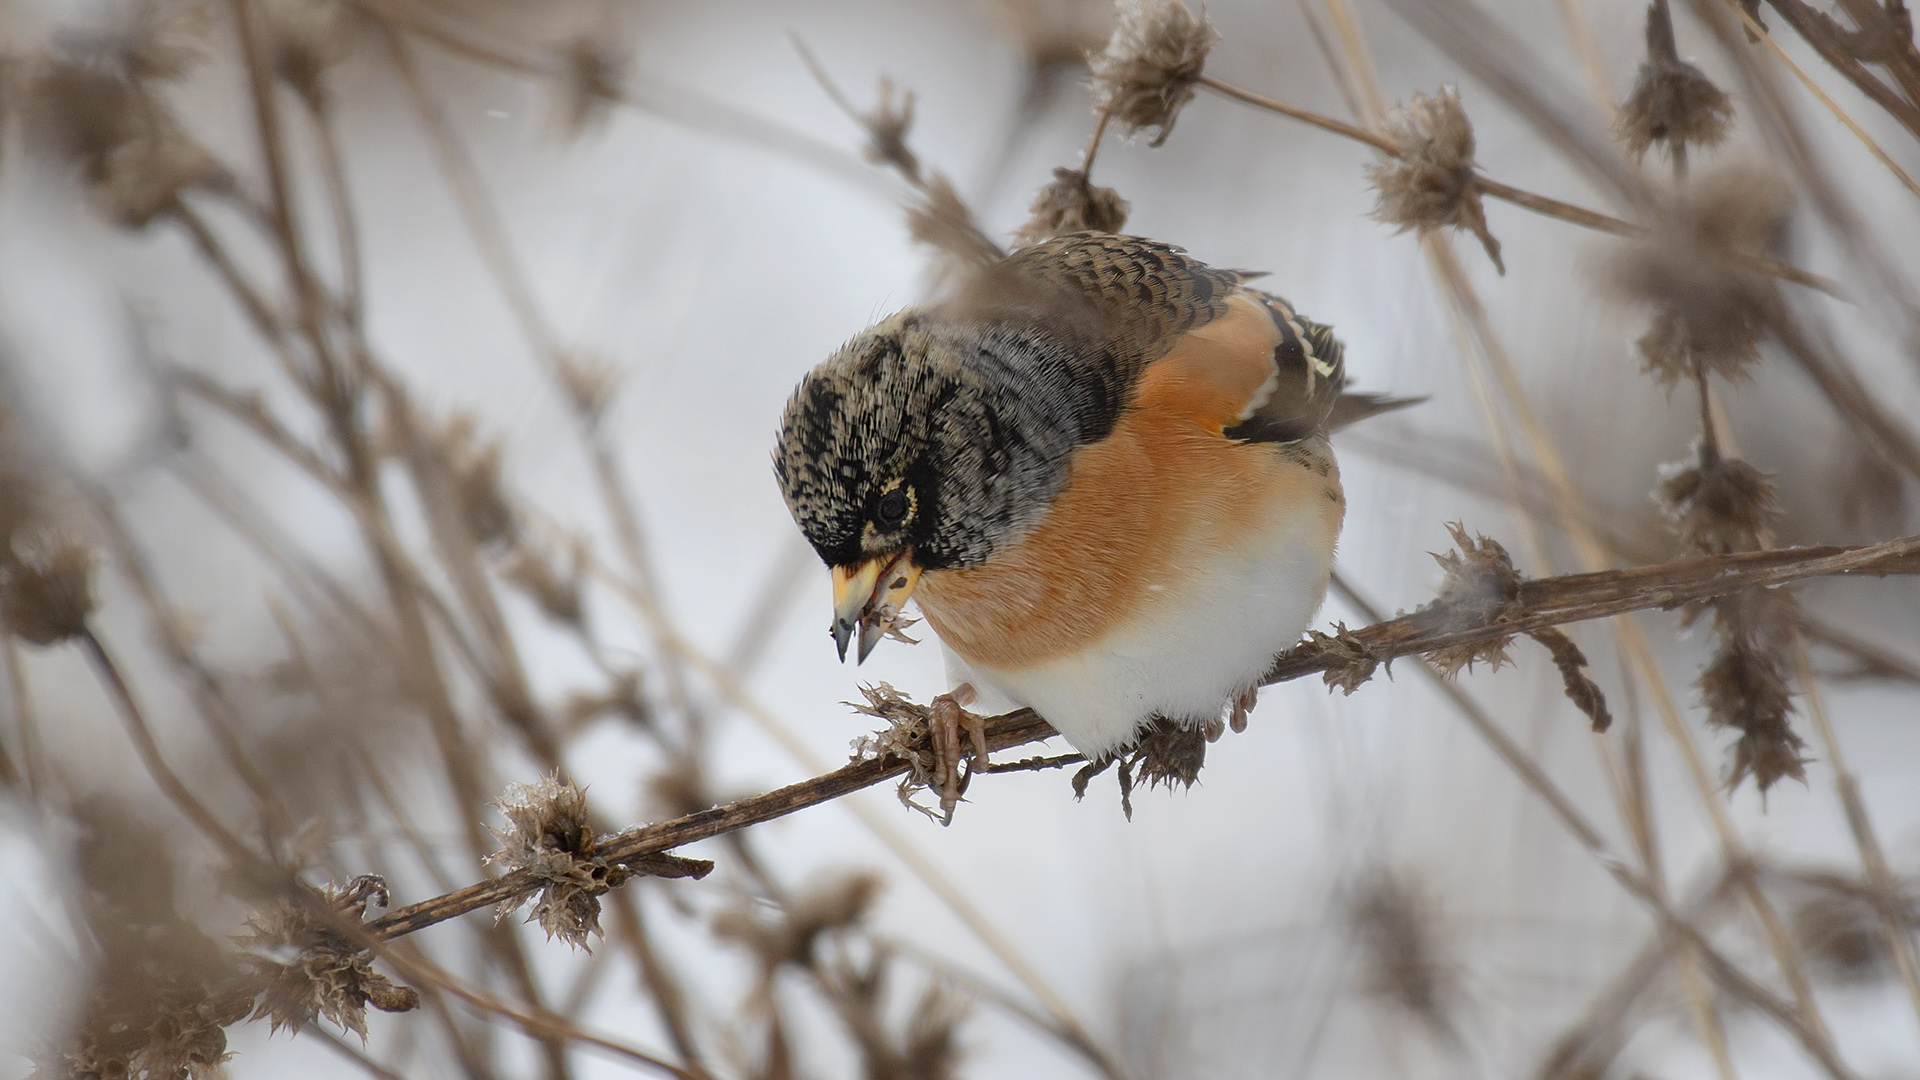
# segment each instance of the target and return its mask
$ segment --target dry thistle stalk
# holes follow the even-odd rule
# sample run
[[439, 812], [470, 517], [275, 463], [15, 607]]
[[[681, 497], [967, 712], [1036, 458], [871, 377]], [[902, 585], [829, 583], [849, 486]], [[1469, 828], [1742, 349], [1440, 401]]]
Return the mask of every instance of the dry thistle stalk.
[[416, 420], [414, 430], [426, 434], [425, 447], [436, 456], [453, 488], [453, 494], [462, 517], [476, 543], [486, 548], [512, 544], [519, 532], [519, 521], [502, 483], [502, 448], [499, 442], [479, 437], [476, 419], [468, 413], [457, 413], [442, 425], [434, 425], [423, 417]]
[[1679, 171], [1684, 171], [1689, 146], [1712, 147], [1724, 140], [1734, 116], [1731, 99], [1696, 66], [1679, 59], [1667, 0], [1654, 0], [1647, 11], [1646, 30], [1647, 59], [1641, 64], [1635, 85], [1616, 117], [1615, 133], [1635, 159], [1643, 158], [1649, 148], [1660, 144]]
[[589, 935], [601, 935], [599, 895], [626, 879], [628, 872], [593, 856], [598, 835], [589, 822], [584, 791], [554, 775], [531, 784], [513, 783], [496, 803], [508, 823], [504, 829], [488, 827], [503, 847], [486, 861], [505, 865], [510, 870], [528, 872], [544, 883], [537, 891], [500, 903], [495, 918], [502, 918], [533, 900], [528, 920], [539, 923], [550, 938], [557, 937], [574, 947], [587, 947]]
[[1740, 379], [1759, 358], [1758, 345], [1776, 319], [1781, 302], [1775, 281], [1744, 264], [1740, 258], [1766, 255], [1783, 236], [1791, 207], [1791, 193], [1774, 179], [1748, 168], [1728, 167], [1699, 178], [1666, 205], [1647, 238], [1631, 245], [1612, 265], [1612, 285], [1623, 298], [1648, 306], [1655, 313], [1651, 327], [1637, 343], [1645, 369], [1669, 388], [1709, 373]]
[[1117, 124], [1127, 138], [1147, 128], [1155, 129], [1150, 145], [1159, 148], [1172, 132], [1179, 111], [1193, 98], [1207, 55], [1220, 36], [1205, 16], [1195, 16], [1180, 0], [1118, 0], [1113, 30], [1104, 49], [1088, 58], [1094, 110]]
[[1029, 207], [1030, 218], [1014, 235], [1015, 247], [1036, 244], [1060, 235], [1083, 231], [1118, 233], [1124, 228], [1130, 208], [1129, 203], [1111, 188], [1093, 186], [1085, 171], [1061, 167], [1054, 170], [1054, 180], [1040, 189]]
[[363, 923], [368, 906], [385, 906], [390, 898], [384, 878], [364, 874], [339, 887], [330, 884], [312, 893], [305, 902], [281, 901], [248, 918], [250, 933], [239, 940], [251, 955], [253, 968], [265, 984], [251, 1018], [267, 1018], [273, 1031], [285, 1027], [297, 1030], [322, 1016], [365, 1040], [367, 1005], [384, 1012], [407, 1012], [419, 1007], [420, 999], [413, 989], [397, 985], [373, 969], [371, 953], [318, 915], [307, 905], [322, 904], [341, 919]]
[[1445, 227], [1467, 230], [1477, 236], [1499, 273], [1505, 274], [1500, 245], [1488, 229], [1474, 161], [1475, 140], [1471, 124], [1461, 104], [1457, 89], [1449, 86], [1432, 95], [1416, 93], [1408, 103], [1391, 111], [1385, 119], [1386, 132], [1400, 149], [1398, 157], [1368, 165], [1365, 173], [1379, 196], [1372, 216], [1380, 222], [1397, 226], [1399, 232], [1418, 229], [1422, 234]]

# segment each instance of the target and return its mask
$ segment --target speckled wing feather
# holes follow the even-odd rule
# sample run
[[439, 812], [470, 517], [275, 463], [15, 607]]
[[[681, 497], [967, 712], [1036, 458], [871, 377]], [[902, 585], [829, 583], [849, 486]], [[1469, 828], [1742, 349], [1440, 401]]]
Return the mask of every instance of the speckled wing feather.
[[1271, 393], [1257, 411], [1227, 433], [1231, 437], [1252, 441], [1293, 441], [1323, 429], [1344, 384], [1343, 349], [1329, 327], [1299, 316], [1284, 299], [1245, 287], [1241, 272], [1213, 268], [1168, 245], [1136, 237], [1079, 232], [1017, 252], [989, 274], [985, 302], [968, 310], [972, 316], [1049, 319], [1058, 324], [1080, 324], [1068, 333], [1082, 341], [1070, 370], [1035, 373], [1041, 377], [1064, 377], [1100, 385], [1097, 405], [1106, 418], [1091, 434], [1102, 437], [1146, 367], [1172, 351], [1183, 336], [1226, 314], [1231, 297], [1243, 294], [1264, 304], [1281, 337], [1272, 357], [1276, 377]]

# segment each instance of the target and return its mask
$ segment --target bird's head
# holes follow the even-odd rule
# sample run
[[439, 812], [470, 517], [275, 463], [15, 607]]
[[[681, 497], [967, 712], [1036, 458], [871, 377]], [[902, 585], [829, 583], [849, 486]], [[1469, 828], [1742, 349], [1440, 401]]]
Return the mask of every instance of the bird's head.
[[923, 572], [975, 567], [1025, 533], [1060, 486], [1072, 434], [1036, 421], [1037, 411], [977, 359], [1030, 345], [1014, 335], [911, 311], [892, 317], [850, 341], [802, 380], [786, 407], [774, 460], [775, 474], [795, 521], [834, 575], [834, 635], [843, 659], [855, 630], [859, 631], [858, 659], [864, 660], [911, 595]]

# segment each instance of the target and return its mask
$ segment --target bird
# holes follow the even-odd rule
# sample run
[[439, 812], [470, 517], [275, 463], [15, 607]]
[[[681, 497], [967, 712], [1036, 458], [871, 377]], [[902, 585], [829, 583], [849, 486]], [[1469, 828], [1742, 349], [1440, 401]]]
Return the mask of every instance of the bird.
[[[1156, 722], [1216, 731], [1230, 709], [1237, 729], [1272, 658], [1297, 642], [1324, 601], [1346, 502], [1328, 433], [1344, 424], [1412, 401], [1346, 391], [1344, 348], [1330, 329], [1247, 283], [1261, 275], [1211, 267], [1172, 245], [1134, 236], [1076, 232], [1018, 250], [983, 270], [952, 295], [895, 313], [854, 337], [801, 380], [786, 405], [774, 454], [774, 474], [795, 522], [832, 574], [834, 639], [843, 662], [851, 643], [863, 662], [913, 599], [944, 648], [952, 690], [934, 700], [935, 748], [958, 746], [955, 724], [972, 731], [976, 764], [986, 756], [978, 717], [963, 708], [1032, 708], [1090, 761], [1111, 760]], [[957, 779], [952, 760], [943, 763], [942, 802], [950, 817]]]

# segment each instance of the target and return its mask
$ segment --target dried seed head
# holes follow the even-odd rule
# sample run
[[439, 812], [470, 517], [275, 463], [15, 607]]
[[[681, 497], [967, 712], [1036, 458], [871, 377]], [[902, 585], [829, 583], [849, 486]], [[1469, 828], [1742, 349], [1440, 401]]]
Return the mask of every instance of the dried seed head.
[[1669, 388], [1707, 373], [1742, 379], [1759, 358], [1758, 345], [1779, 312], [1780, 298], [1774, 280], [1749, 267], [1741, 258], [1766, 255], [1783, 237], [1792, 202], [1788, 189], [1760, 172], [1734, 166], [1697, 178], [1663, 208], [1646, 239], [1631, 244], [1612, 266], [1612, 286], [1622, 297], [1653, 309], [1653, 325], [1637, 343], [1646, 370]]
[[587, 555], [585, 543], [576, 537], [569, 543], [566, 565], [524, 541], [517, 545], [512, 556], [501, 572], [502, 577], [528, 597], [551, 619], [564, 625], [577, 627], [584, 626], [584, 608], [582, 591]]
[[1156, 129], [1150, 145], [1158, 148], [1172, 132], [1179, 111], [1194, 95], [1207, 55], [1220, 36], [1204, 15], [1196, 17], [1180, 0], [1117, 0], [1114, 26], [1104, 49], [1088, 58], [1092, 73], [1091, 88], [1095, 113], [1106, 113], [1128, 138], [1146, 128]]
[[528, 921], [537, 922], [549, 935], [577, 947], [587, 947], [589, 936], [601, 934], [599, 895], [628, 878], [630, 872], [595, 856], [598, 835], [590, 823], [584, 791], [555, 775], [532, 784], [514, 783], [495, 804], [506, 819], [506, 829], [490, 828], [503, 849], [487, 858], [489, 863], [500, 863], [515, 871], [526, 871], [544, 883], [535, 895], [525, 895], [501, 903], [495, 912], [498, 919], [533, 900]]
[[891, 79], [883, 76], [879, 80], [873, 109], [855, 117], [868, 134], [868, 143], [862, 153], [870, 163], [894, 168], [911, 181], [918, 182], [921, 176], [921, 162], [908, 145], [907, 138], [914, 120], [915, 96], [911, 89], [900, 93], [896, 101], [896, 89]]
[[[1860, 890], [1825, 889], [1804, 899], [1791, 914], [1791, 927], [1800, 947], [1826, 974], [1840, 982], [1857, 985], [1877, 982], [1892, 974], [1896, 967], [1887, 946], [1887, 939], [1881, 914], [1863, 886]], [[1897, 896], [1910, 927], [1920, 920], [1911, 896]]]
[[280, 0], [263, 6], [269, 40], [270, 62], [276, 75], [311, 105], [318, 106], [326, 100], [325, 76], [335, 66], [347, 58], [355, 42], [356, 16], [354, 10], [336, 0]]
[[98, 796], [80, 801], [72, 810], [77, 832], [75, 868], [79, 878], [78, 911], [97, 962], [88, 995], [73, 1033], [43, 1055], [36, 1077], [165, 1078], [172, 1080], [213, 1080], [228, 1052], [224, 1028], [247, 1017], [253, 996], [224, 945], [181, 914], [177, 900], [178, 874], [168, 835], [152, 825], [141, 807]]
[[588, 36], [573, 41], [562, 50], [562, 120], [569, 135], [577, 136], [600, 123], [609, 111], [624, 100], [629, 58], [623, 53], [616, 50], [606, 36]]
[[1726, 785], [1730, 790], [1751, 774], [1763, 795], [1779, 779], [1790, 777], [1804, 782], [1805, 742], [1790, 727], [1791, 693], [1787, 678], [1789, 667], [1788, 650], [1793, 648], [1799, 609], [1790, 591], [1782, 589], [1751, 589], [1714, 601], [1714, 630], [1719, 642], [1715, 655], [1697, 680], [1710, 725], [1739, 732]]
[[183, 192], [194, 188], [222, 189], [230, 182], [225, 171], [143, 84], [116, 70], [82, 62], [62, 61], [47, 63], [29, 77], [23, 101], [28, 130], [37, 142], [64, 156], [79, 169], [86, 186], [105, 214], [130, 227], [141, 228], [172, 207]]
[[435, 430], [424, 422], [420, 425], [423, 430], [435, 431], [431, 447], [439, 457], [453, 486], [453, 495], [462, 518], [475, 541], [483, 546], [511, 544], [519, 532], [518, 519], [502, 483], [502, 447], [497, 441], [480, 439], [474, 416], [460, 412]]
[[1361, 880], [1347, 899], [1348, 926], [1362, 949], [1365, 984], [1369, 992], [1409, 1012], [1438, 1031], [1453, 1033], [1453, 1019], [1460, 993], [1458, 964], [1449, 958], [1433, 901], [1406, 877], [1378, 869]]
[[[1462, 628], [1498, 624], [1517, 606], [1521, 579], [1503, 545], [1482, 535], [1469, 536], [1460, 522], [1447, 524], [1457, 550], [1433, 556], [1444, 572], [1443, 583], [1434, 601], [1421, 610], [1438, 610], [1446, 614], [1449, 622]], [[1495, 670], [1512, 660], [1507, 653], [1513, 635], [1440, 648], [1424, 654], [1448, 678], [1480, 661]]]
[[713, 919], [713, 931], [719, 936], [741, 943], [757, 955], [768, 972], [786, 963], [806, 968], [814, 963], [816, 946], [822, 937], [863, 922], [885, 882], [878, 874], [866, 871], [836, 873], [821, 880], [791, 899], [784, 909], [771, 914], [746, 907], [723, 911]]
[[249, 952], [253, 968], [265, 982], [252, 1018], [268, 1018], [273, 1032], [285, 1026], [296, 1030], [322, 1016], [365, 1040], [367, 1005], [386, 1012], [404, 1012], [419, 1007], [418, 993], [373, 970], [371, 953], [316, 914], [309, 905], [324, 905], [343, 920], [363, 922], [368, 905], [383, 906], [389, 901], [385, 880], [375, 875], [362, 875], [341, 886], [328, 885], [312, 893], [305, 902], [281, 901], [248, 918], [249, 933], [237, 940]]
[[1679, 59], [1665, 0], [1656, 0], [1648, 9], [1646, 29], [1647, 59], [1641, 66], [1633, 89], [1615, 119], [1615, 133], [1635, 159], [1642, 158], [1648, 149], [1657, 144], [1676, 162], [1684, 160], [1688, 146], [1711, 147], [1724, 140], [1734, 116], [1731, 99], [1696, 66]]
[[1129, 203], [1112, 188], [1092, 186], [1086, 172], [1061, 167], [1054, 170], [1054, 180], [1040, 189], [1029, 208], [1030, 218], [1014, 235], [1015, 245], [1023, 248], [1064, 234], [1085, 231], [1117, 233], [1124, 228], [1130, 208]]
[[1767, 475], [1742, 459], [1724, 457], [1703, 439], [1695, 444], [1695, 459], [1662, 465], [1655, 498], [1683, 541], [1691, 550], [1710, 555], [1757, 551], [1772, 543], [1772, 526], [1780, 517], [1773, 484]]
[[1348, 697], [1372, 677], [1382, 663], [1370, 647], [1351, 632], [1343, 622], [1335, 623], [1335, 634], [1328, 635], [1316, 630], [1309, 630], [1305, 641], [1299, 648], [1313, 651], [1324, 657], [1328, 664], [1323, 672], [1323, 680], [1330, 690], [1337, 687]]
[[935, 981], [928, 984], [908, 1020], [900, 1055], [900, 1076], [914, 1080], [958, 1080], [960, 1063], [964, 1055], [958, 1039], [958, 1029], [971, 1012], [969, 1001], [947, 989], [942, 983]]
[[590, 356], [567, 352], [557, 358], [557, 377], [573, 408], [591, 424], [597, 424], [616, 393], [619, 382], [619, 373], [612, 364]]
[[214, 26], [210, 4], [204, 0], [141, 0], [125, 6], [126, 22], [117, 32], [109, 32], [102, 42], [130, 77], [139, 80], [170, 80], [182, 77], [203, 60], [207, 53], [207, 40]]
[[1366, 173], [1378, 196], [1372, 217], [1403, 232], [1414, 228], [1424, 232], [1446, 227], [1465, 229], [1478, 237], [1491, 261], [1504, 274], [1500, 245], [1488, 229], [1475, 170], [1473, 130], [1454, 87], [1444, 87], [1435, 95], [1417, 94], [1405, 105], [1390, 112], [1385, 121], [1386, 132], [1400, 149], [1400, 156], [1366, 166]]
[[9, 632], [34, 645], [47, 646], [79, 636], [87, 630], [87, 621], [96, 606], [90, 583], [96, 559], [92, 549], [65, 538], [41, 544], [16, 544], [11, 558], [0, 558], [0, 616]]

